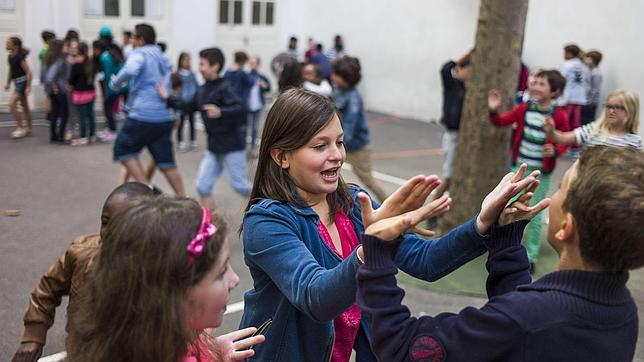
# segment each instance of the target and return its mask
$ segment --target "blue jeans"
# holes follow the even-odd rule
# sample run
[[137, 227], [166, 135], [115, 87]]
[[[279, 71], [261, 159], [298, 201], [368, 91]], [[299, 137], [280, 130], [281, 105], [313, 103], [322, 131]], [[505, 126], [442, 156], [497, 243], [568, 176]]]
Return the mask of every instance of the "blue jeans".
[[235, 191], [243, 196], [248, 196], [251, 192], [252, 186], [247, 177], [245, 150], [235, 151], [223, 154], [216, 154], [206, 149], [200, 162], [196, 184], [197, 193], [201, 196], [211, 196], [213, 188], [222, 171], [226, 170], [231, 186]]

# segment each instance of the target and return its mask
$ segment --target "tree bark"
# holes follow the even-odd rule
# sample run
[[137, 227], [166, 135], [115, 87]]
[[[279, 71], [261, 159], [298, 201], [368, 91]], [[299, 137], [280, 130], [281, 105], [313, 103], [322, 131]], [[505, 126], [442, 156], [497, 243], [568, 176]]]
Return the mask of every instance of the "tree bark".
[[498, 89], [504, 97], [504, 109], [511, 109], [514, 102], [520, 68], [520, 62], [528, 4], [528, 0], [481, 0], [479, 14], [474, 52], [471, 59], [472, 69], [471, 77], [466, 83], [466, 90], [459, 132], [459, 139], [449, 193], [453, 200], [451, 210], [441, 219], [439, 231], [448, 231], [472, 217], [478, 211], [485, 195], [490, 192], [507, 171], [510, 139], [510, 129], [493, 126], [489, 121], [487, 97], [490, 89]]

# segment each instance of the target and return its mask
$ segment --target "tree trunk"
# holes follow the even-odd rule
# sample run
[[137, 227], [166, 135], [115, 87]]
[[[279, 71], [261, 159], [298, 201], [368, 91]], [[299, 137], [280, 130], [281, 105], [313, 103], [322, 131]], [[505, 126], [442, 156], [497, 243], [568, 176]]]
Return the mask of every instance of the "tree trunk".
[[493, 188], [507, 171], [510, 139], [510, 129], [493, 126], [489, 121], [487, 98], [490, 89], [498, 89], [504, 97], [504, 109], [511, 109], [514, 102], [518, 80], [524, 31], [529, 0], [481, 0], [476, 37], [475, 50], [471, 58], [472, 71], [470, 79], [466, 84], [466, 91], [459, 133], [459, 139], [449, 193], [453, 200], [451, 210], [441, 219], [440, 230], [448, 231], [472, 217], [479, 209], [483, 199]]

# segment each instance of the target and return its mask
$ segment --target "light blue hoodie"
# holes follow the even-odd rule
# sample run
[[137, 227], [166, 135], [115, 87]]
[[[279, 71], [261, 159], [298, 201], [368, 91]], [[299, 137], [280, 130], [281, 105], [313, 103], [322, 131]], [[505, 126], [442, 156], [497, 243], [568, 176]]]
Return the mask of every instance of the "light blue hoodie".
[[125, 65], [109, 83], [111, 88], [116, 89], [126, 81], [130, 80], [130, 91], [126, 105], [129, 118], [143, 122], [160, 123], [174, 120], [172, 114], [165, 101], [159, 95], [156, 88], [158, 83], [163, 83], [169, 89], [169, 81], [171, 70], [171, 63], [157, 45], [148, 44], [134, 49], [128, 58]]

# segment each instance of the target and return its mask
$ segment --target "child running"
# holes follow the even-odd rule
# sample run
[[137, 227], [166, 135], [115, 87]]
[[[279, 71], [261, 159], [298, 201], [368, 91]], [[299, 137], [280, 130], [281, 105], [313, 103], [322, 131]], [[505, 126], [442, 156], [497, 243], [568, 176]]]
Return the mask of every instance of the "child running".
[[[13, 36], [6, 40], [6, 49], [9, 54], [8, 57], [9, 69], [5, 86], [5, 91], [10, 90], [10, 84], [13, 80], [14, 86], [14, 90], [9, 101], [10, 109], [16, 123], [16, 128], [11, 134], [11, 139], [18, 139], [30, 135], [32, 131], [32, 117], [27, 98], [31, 91], [32, 72], [26, 60], [29, 50], [23, 47], [21, 38]], [[18, 109], [18, 103], [20, 103], [26, 120], [26, 128], [23, 124], [23, 120]]]
[[135, 361], [201, 362], [242, 360], [253, 356], [254, 352], [250, 347], [265, 340], [263, 336], [251, 336], [257, 328], [249, 328], [214, 339], [205, 329], [220, 327], [229, 297], [229, 293], [240, 281], [229, 262], [230, 255], [226, 223], [192, 199], [160, 197], [143, 201], [114, 216], [106, 230], [103, 243], [88, 280], [89, 290], [71, 330], [68, 341], [68, 356], [70, 361], [92, 361], [96, 362]]
[[347, 160], [353, 167], [353, 171], [363, 184], [375, 195], [379, 202], [383, 202], [387, 195], [380, 183], [375, 180], [372, 174], [371, 152], [368, 146], [370, 142], [369, 131], [363, 108], [362, 98], [356, 87], [361, 79], [361, 65], [357, 58], [346, 56], [333, 61], [331, 80], [336, 88], [333, 98], [339, 111], [344, 133], [344, 142]]
[[63, 256], [45, 273], [32, 293], [29, 302], [24, 318], [25, 327], [20, 346], [14, 356], [13, 361], [34, 362], [41, 356], [46, 340], [47, 331], [53, 325], [56, 309], [60, 304], [63, 296], [69, 296], [69, 302], [67, 308], [67, 322], [66, 331], [69, 333], [72, 320], [77, 316], [81, 297], [87, 289], [86, 276], [90, 266], [101, 245], [101, 240], [104, 235], [106, 226], [116, 213], [141, 199], [154, 197], [154, 193], [149, 187], [137, 182], [130, 182], [119, 186], [110, 193], [103, 206], [101, 216], [101, 227], [100, 234], [83, 235], [74, 239]]
[[199, 69], [206, 82], [199, 88], [197, 98], [198, 108], [201, 112], [208, 138], [208, 148], [205, 152], [199, 166], [196, 186], [201, 205], [208, 207], [213, 207], [212, 192], [214, 185], [222, 172], [226, 169], [232, 188], [242, 196], [249, 196], [251, 189], [251, 185], [247, 178], [245, 150], [245, 141], [241, 130], [246, 123], [244, 105], [227, 81], [219, 76], [225, 61], [224, 55], [219, 48], [209, 48], [202, 50], [199, 54], [200, 60]]
[[[369, 197], [357, 187], [345, 185], [340, 174], [346, 156], [344, 148], [344, 133], [334, 104], [327, 98], [306, 90], [294, 88], [283, 92], [269, 111], [262, 135], [257, 171], [242, 227], [245, 262], [249, 268], [255, 286], [244, 295], [245, 308], [240, 327], [257, 326], [273, 321], [266, 332], [267, 342], [255, 348], [257, 361], [348, 361], [353, 348], [359, 361], [375, 360], [367, 339], [369, 323], [355, 304], [356, 288], [356, 270], [364, 258], [360, 240], [365, 227], [383, 218], [394, 217], [405, 219], [409, 210], [424, 218], [446, 212], [451, 201], [446, 195], [423, 206], [428, 194], [441, 183], [436, 176], [416, 176], [396, 191], [374, 212]], [[414, 234], [404, 234], [394, 261], [406, 272], [420, 279], [435, 281], [485, 252], [486, 234], [510, 198], [534, 181], [536, 172], [517, 184], [504, 179], [501, 192], [496, 191], [489, 195], [479, 215], [439, 239], [426, 240]]]
[[[358, 272], [358, 304], [371, 318], [371, 343], [379, 360], [384, 361], [633, 361], [639, 327], [637, 307], [627, 287], [628, 271], [644, 266], [644, 245], [642, 241], [644, 213], [644, 154], [633, 149], [599, 146], [582, 152], [580, 159], [565, 173], [561, 184], [550, 203], [547, 239], [559, 256], [557, 270], [530, 284], [529, 264], [520, 241], [525, 221], [503, 226], [503, 220], [493, 227], [490, 236], [487, 266], [489, 274], [486, 285], [489, 300], [482, 308], [467, 307], [459, 313], [441, 313], [435, 316], [411, 317], [408, 309], [401, 304], [405, 292], [396, 285], [396, 267], [391, 257], [399, 247], [395, 237], [395, 223], [384, 220], [367, 228], [363, 242], [366, 260]], [[544, 205], [542, 200], [541, 206], [531, 210], [523, 204], [519, 213], [528, 218]]]
[[[533, 205], [544, 199], [549, 187], [551, 174], [556, 165], [556, 159], [566, 151], [566, 145], [555, 144], [545, 133], [543, 126], [546, 118], [553, 118], [556, 128], [562, 131], [568, 131], [568, 124], [565, 112], [560, 108], [554, 108], [553, 99], [564, 89], [566, 81], [557, 70], [545, 70], [536, 74], [534, 82], [530, 88], [531, 101], [515, 106], [512, 111], [502, 114], [497, 113], [502, 103], [502, 98], [498, 90], [491, 90], [488, 101], [490, 113], [490, 121], [497, 126], [505, 126], [516, 125], [511, 147], [512, 161], [515, 165], [526, 163], [529, 171], [541, 170], [540, 185], [535, 191], [535, 195], [532, 199]], [[528, 225], [525, 235], [525, 243], [532, 272], [538, 260], [541, 243], [541, 226], [542, 214], [537, 214]]]
[[599, 119], [592, 123], [580, 127], [568, 132], [561, 132], [556, 129], [552, 120], [548, 119], [544, 125], [544, 129], [547, 134], [554, 142], [569, 145], [576, 144], [580, 146], [592, 147], [599, 145], [604, 145], [620, 147], [630, 146], [638, 149], [642, 149], [642, 142], [641, 138], [638, 134], [639, 120], [639, 98], [637, 94], [631, 91], [621, 89], [617, 89], [608, 96], [602, 113]]

